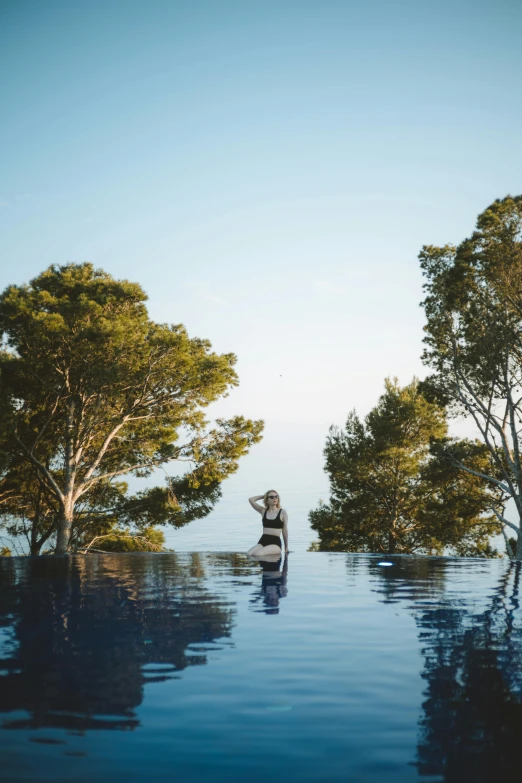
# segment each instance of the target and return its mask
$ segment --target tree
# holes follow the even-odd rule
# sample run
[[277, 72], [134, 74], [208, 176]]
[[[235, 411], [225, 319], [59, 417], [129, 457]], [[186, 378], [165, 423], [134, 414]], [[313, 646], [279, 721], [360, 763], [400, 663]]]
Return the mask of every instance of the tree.
[[[207, 513], [219, 496], [219, 483], [237, 469], [238, 461], [260, 437], [264, 423], [239, 417], [218, 421], [210, 432], [203, 409], [238, 383], [234, 354], [215, 354], [208, 340], [189, 337], [183, 325], [156, 324], [148, 318], [145, 293], [138, 284], [118, 280], [86, 263], [52, 266], [25, 286], [9, 286], [0, 297], [0, 326], [4, 339], [0, 362], [0, 443], [4, 459], [3, 486], [23, 492], [23, 482], [40, 485], [49, 507], [55, 509], [52, 523], [56, 532], [56, 553], [69, 552], [77, 527], [126, 516], [146, 527], [150, 524], [151, 506], [164, 524], [172, 520], [177, 526]], [[129, 474], [139, 477], [150, 476], [154, 470], [175, 462], [188, 463], [188, 474], [168, 479], [166, 487], [157, 487], [130, 498], [121, 477]]]
[[[462, 470], [479, 477], [498, 492], [503, 503], [492, 505], [492, 511], [497, 515], [509, 550], [506, 528], [513, 530], [517, 538], [516, 559], [522, 560], [522, 464], [520, 454], [520, 437], [522, 418], [522, 196], [508, 197], [491, 204], [478, 218], [475, 232], [458, 246], [447, 245], [443, 247], [424, 246], [419, 257], [425, 280], [426, 297], [423, 304], [427, 316], [424, 361], [433, 372], [423, 385], [425, 395], [447, 406], [450, 415], [468, 416], [474, 423], [489, 456], [481, 471], [447, 447], [446, 457]], [[518, 525], [507, 519], [503, 508], [509, 499], [513, 502], [518, 516]]]
[[[437, 404], [428, 402], [419, 391], [419, 382], [415, 379], [402, 389], [396, 380], [386, 379], [384, 393], [363, 422], [354, 411], [349, 414], [345, 430], [331, 426], [324, 451], [331, 490], [331, 500], [310, 513], [311, 526], [321, 536], [316, 549], [338, 551], [365, 551], [393, 553], [441, 553], [446, 547], [456, 554], [493, 555], [488, 539], [494, 529], [494, 517], [481, 515], [491, 500], [481, 480], [470, 474], [463, 474], [436, 453], [448, 439], [444, 409]], [[475, 465], [481, 466], [485, 457], [479, 444], [461, 440], [459, 447]]]

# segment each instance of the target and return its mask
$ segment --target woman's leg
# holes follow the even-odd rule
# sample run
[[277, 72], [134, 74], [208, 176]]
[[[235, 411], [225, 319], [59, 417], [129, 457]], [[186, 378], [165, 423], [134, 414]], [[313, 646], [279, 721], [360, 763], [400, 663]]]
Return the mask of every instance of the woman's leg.
[[248, 550], [247, 555], [252, 556], [259, 556], [264, 548], [261, 544], [256, 544]]
[[261, 550], [258, 554], [262, 556], [267, 555], [281, 555], [281, 548], [275, 544], [271, 544], [261, 548]]
[[277, 563], [281, 558], [281, 552], [276, 553], [278, 554], [269, 554], [263, 555], [263, 558], [262, 558], [264, 562], [273, 562]]

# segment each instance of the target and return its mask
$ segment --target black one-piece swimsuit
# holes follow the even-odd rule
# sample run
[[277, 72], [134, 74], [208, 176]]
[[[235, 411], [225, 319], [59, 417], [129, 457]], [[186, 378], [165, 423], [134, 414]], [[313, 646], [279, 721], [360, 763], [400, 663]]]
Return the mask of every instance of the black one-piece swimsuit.
[[[273, 520], [266, 518], [266, 509], [262, 519], [263, 527], [269, 527], [282, 530], [283, 526], [283, 522], [281, 519], [281, 510], [280, 508], [277, 517]], [[282, 545], [281, 538], [277, 536], [263, 533], [263, 534], [257, 543], [266, 546], [273, 544], [282, 549]]]

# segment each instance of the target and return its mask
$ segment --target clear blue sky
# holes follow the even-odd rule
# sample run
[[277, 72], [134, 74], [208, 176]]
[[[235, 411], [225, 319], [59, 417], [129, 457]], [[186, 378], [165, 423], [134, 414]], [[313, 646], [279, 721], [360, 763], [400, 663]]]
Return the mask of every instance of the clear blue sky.
[[72, 0], [62, 1], [0, 0], [0, 210], [1, 286], [25, 282], [52, 263], [89, 260], [116, 276], [139, 281], [148, 293], [152, 318], [185, 324], [191, 334], [210, 338], [217, 350], [237, 352], [241, 385], [219, 408], [219, 413], [236, 413], [320, 429], [343, 421], [350, 407], [365, 412], [376, 402], [385, 375], [397, 375], [404, 383], [423, 371], [419, 360], [422, 344], [421, 278], [416, 257], [422, 245], [459, 241], [471, 232], [476, 217], [493, 199], [522, 191], [521, 29], [522, 3], [517, 0], [390, 1], [224, 0]]

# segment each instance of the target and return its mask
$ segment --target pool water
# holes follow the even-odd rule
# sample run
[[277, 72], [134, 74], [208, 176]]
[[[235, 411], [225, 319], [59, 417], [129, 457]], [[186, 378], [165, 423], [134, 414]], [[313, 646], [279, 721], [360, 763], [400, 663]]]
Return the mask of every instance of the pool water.
[[380, 782], [521, 780], [519, 744], [522, 733], [522, 617], [519, 601], [520, 568], [505, 561], [406, 557], [385, 558], [392, 566], [379, 566], [379, 556], [291, 552], [286, 563], [257, 563], [240, 554], [222, 553], [107, 555], [60, 558], [1, 558], [0, 574], [0, 780], [84, 783], [111, 781], [250, 781]]

